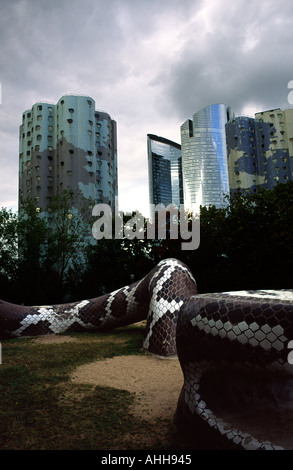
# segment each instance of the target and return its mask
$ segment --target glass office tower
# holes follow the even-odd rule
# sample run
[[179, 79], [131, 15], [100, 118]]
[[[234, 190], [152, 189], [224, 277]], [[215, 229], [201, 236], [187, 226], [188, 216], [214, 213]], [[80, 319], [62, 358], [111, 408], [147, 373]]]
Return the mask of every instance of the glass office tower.
[[181, 146], [174, 142], [164, 138], [151, 134], [147, 134], [148, 156], [149, 184], [149, 195], [150, 203], [156, 205], [161, 203], [166, 206], [172, 203], [179, 207], [183, 202], [182, 170], [181, 159]]
[[199, 206], [205, 206], [214, 205], [221, 208], [225, 203], [225, 196], [229, 195], [229, 184], [226, 143], [225, 126], [226, 122], [230, 119], [234, 112], [223, 104], [216, 104], [204, 108], [193, 115], [193, 120], [188, 120], [183, 123], [181, 127], [181, 145], [184, 199], [185, 208], [199, 214]]

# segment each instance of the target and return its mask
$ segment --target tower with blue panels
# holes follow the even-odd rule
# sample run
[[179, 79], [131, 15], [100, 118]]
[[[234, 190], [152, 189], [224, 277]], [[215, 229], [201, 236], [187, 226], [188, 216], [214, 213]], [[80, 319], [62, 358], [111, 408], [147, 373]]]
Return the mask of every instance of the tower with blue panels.
[[254, 118], [250, 117], [242, 116], [231, 119], [226, 125], [227, 148], [228, 160], [230, 190], [231, 194], [239, 190], [243, 192], [252, 192], [259, 186], [266, 188], [271, 189], [278, 183], [285, 183], [293, 178], [293, 109], [289, 108], [284, 110], [276, 109], [256, 113]]
[[177, 143], [162, 137], [152, 134], [147, 134], [148, 163], [149, 185], [149, 200], [152, 205], [163, 204], [166, 206], [173, 203], [178, 209], [183, 202], [182, 170], [181, 155], [181, 146]]

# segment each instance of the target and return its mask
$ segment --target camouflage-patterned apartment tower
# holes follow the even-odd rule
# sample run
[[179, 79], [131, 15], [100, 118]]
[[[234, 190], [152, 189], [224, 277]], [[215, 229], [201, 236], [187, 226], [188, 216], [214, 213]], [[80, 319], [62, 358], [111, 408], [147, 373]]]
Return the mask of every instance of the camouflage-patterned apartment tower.
[[118, 195], [117, 160], [117, 139], [116, 122], [105, 112], [95, 110], [95, 102], [91, 97], [80, 95], [63, 95], [56, 104], [38, 102], [22, 114], [22, 123], [20, 127], [19, 156], [19, 201], [24, 200], [29, 197], [37, 199], [39, 212], [46, 212], [48, 204], [53, 196], [59, 192], [70, 188], [76, 193], [80, 192], [84, 198], [89, 199], [95, 203], [105, 203], [114, 208], [115, 204], [115, 199]]
[[253, 191], [258, 186], [272, 189], [278, 182], [283, 183], [293, 179], [293, 108], [282, 110], [278, 108], [270, 110], [256, 113], [254, 118], [252, 117], [242, 116], [231, 119], [226, 125], [227, 148], [230, 194], [239, 189], [248, 192]]

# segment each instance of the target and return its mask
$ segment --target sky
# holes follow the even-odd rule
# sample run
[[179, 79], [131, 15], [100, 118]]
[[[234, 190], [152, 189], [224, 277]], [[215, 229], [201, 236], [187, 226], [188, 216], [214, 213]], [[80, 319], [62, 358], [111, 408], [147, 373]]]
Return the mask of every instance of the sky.
[[119, 209], [125, 212], [138, 210], [147, 215], [149, 205], [147, 151], [147, 133], [155, 134], [180, 143], [180, 126], [196, 112], [212, 104], [222, 103], [232, 107], [236, 115], [250, 115], [270, 109], [293, 107], [288, 101], [288, 84], [293, 78], [293, 2], [284, 0], [147, 0], [1, 0], [0, 17], [0, 206], [18, 210], [18, 176], [19, 130], [23, 112], [39, 101], [56, 103], [65, 94], [79, 94], [91, 96], [95, 101], [97, 110], [106, 111], [117, 123]]

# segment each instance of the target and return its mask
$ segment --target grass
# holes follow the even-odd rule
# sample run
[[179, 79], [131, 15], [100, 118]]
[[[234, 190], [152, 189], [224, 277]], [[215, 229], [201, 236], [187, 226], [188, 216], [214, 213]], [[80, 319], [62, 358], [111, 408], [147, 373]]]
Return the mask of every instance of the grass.
[[104, 450], [108, 449], [137, 450], [175, 449], [172, 434], [172, 427], [170, 423], [170, 436], [160, 434], [160, 422], [149, 423], [138, 419], [131, 410], [136, 395], [124, 390], [70, 382], [70, 375], [75, 368], [83, 364], [119, 355], [142, 354], [143, 327], [133, 325], [100, 335], [90, 333], [70, 334], [79, 340], [71, 343], [48, 344], [35, 343], [32, 338], [21, 338], [2, 341], [2, 365], [0, 365], [0, 450]]

